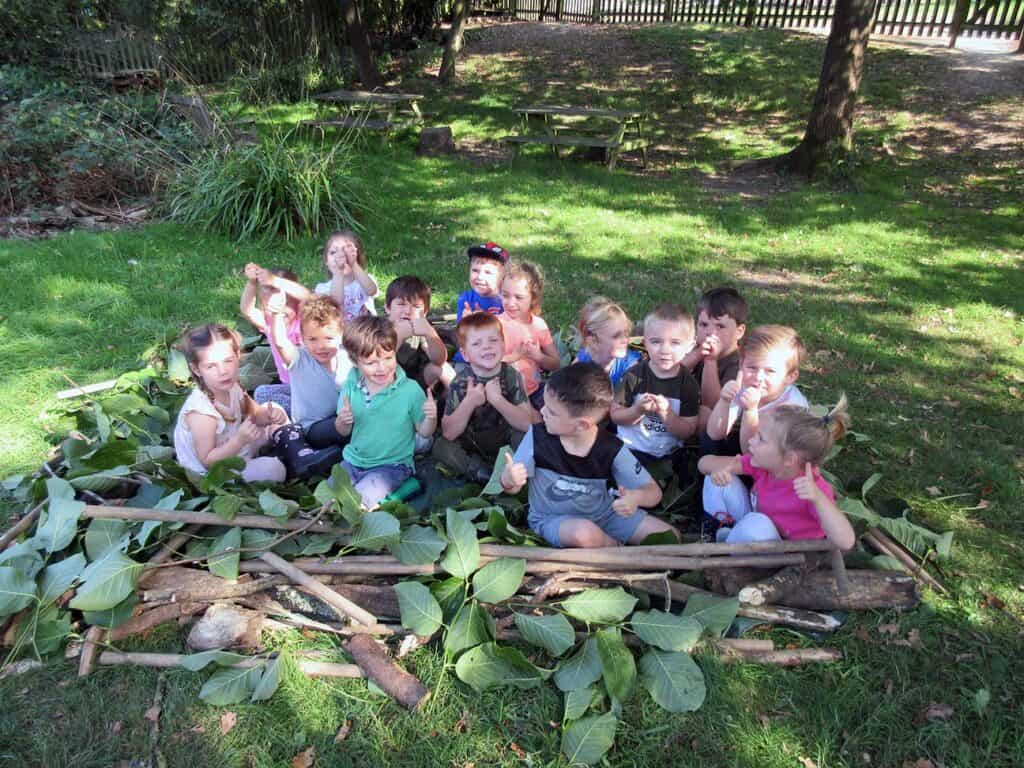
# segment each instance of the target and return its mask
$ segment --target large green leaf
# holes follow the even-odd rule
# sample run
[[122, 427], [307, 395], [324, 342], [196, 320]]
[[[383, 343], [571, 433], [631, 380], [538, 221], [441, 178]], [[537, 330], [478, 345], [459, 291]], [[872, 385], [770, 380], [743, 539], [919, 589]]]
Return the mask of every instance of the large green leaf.
[[45, 521], [40, 525], [33, 539], [34, 545], [39, 549], [44, 549], [51, 554], [65, 549], [73, 540], [77, 532], [78, 521], [85, 507], [85, 503], [60, 497], [50, 499]]
[[281, 678], [281, 666], [282, 658], [280, 655], [275, 658], [267, 662], [263, 670], [259, 683], [255, 686], [250, 699], [253, 702], [265, 700], [271, 698], [279, 686]]
[[200, 482], [200, 491], [206, 495], [223, 486], [240, 478], [245, 466], [245, 458], [238, 456], [232, 456], [219, 460], [210, 466]]
[[490, 509], [488, 516], [487, 525], [488, 532], [494, 537], [500, 541], [506, 542], [513, 545], [523, 545], [527, 540], [527, 536], [515, 527], [508, 523], [504, 510], [499, 507], [495, 507]]
[[222, 666], [227, 667], [249, 658], [243, 655], [218, 649], [214, 649], [186, 655], [179, 661], [180, 666], [190, 671], [199, 671], [212, 663]]
[[378, 551], [399, 540], [400, 528], [400, 523], [394, 516], [387, 512], [381, 511], [373, 511], [364, 515], [358, 528], [351, 541], [351, 547], [372, 551]]
[[100, 611], [112, 608], [122, 601], [132, 592], [143, 565], [132, 560], [119, 550], [111, 550], [105, 557], [91, 563], [82, 574], [82, 584], [78, 587], [76, 596], [69, 604], [71, 608], [84, 611]]
[[104, 494], [121, 485], [123, 478], [129, 476], [133, 470], [128, 466], [121, 465], [95, 473], [73, 477], [70, 481], [73, 487], [79, 490], [87, 490], [99, 494]]
[[[341, 464], [337, 464], [332, 469], [330, 482], [328, 487], [332, 496], [339, 504], [343, 518], [351, 525], [358, 525], [362, 517], [362, 500], [360, 495], [353, 485], [350, 477]], [[320, 492], [320, 485], [316, 490]]]
[[33, 579], [44, 568], [44, 560], [36, 550], [34, 541], [30, 539], [11, 546], [5, 551], [0, 552], [0, 564], [12, 568]]
[[953, 535], [951, 531], [939, 534], [911, 522], [904, 513], [903, 517], [891, 518], [882, 516], [870, 509], [858, 498], [839, 496], [836, 501], [837, 506], [849, 517], [860, 520], [883, 529], [901, 544], [919, 557], [925, 557], [933, 547], [940, 558], [944, 559], [950, 557]]
[[739, 607], [738, 597], [721, 597], [709, 594], [699, 593], [689, 596], [683, 612], [683, 617], [692, 617], [701, 623], [710, 634], [720, 637], [726, 632], [737, 614]]
[[526, 560], [502, 558], [490, 562], [474, 574], [472, 581], [475, 598], [481, 602], [494, 604], [505, 600], [513, 596], [518, 590], [525, 574]]
[[209, 507], [217, 516], [226, 521], [230, 521], [234, 519], [242, 508], [244, 501], [240, 496], [230, 493], [219, 493], [213, 499]]
[[590, 715], [572, 723], [563, 733], [561, 749], [571, 765], [580, 764], [590, 765], [599, 761], [613, 745], [618, 721], [615, 715], [611, 712], [601, 715]]
[[563, 691], [576, 690], [589, 687], [601, 677], [602, 672], [600, 659], [597, 652], [596, 641], [593, 637], [588, 637], [580, 649], [572, 656], [562, 662], [554, 673], [554, 680], [557, 687]]
[[247, 668], [222, 668], [215, 671], [202, 687], [199, 693], [199, 698], [209, 704], [217, 706], [223, 706], [235, 704], [251, 697], [258, 687], [263, 673], [262, 666]]
[[129, 526], [124, 520], [96, 518], [91, 520], [86, 530], [84, 541], [85, 550], [90, 561], [95, 561], [100, 559], [113, 549], [125, 550], [130, 539], [127, 535]]
[[83, 611], [83, 618], [87, 624], [112, 629], [128, 621], [132, 616], [135, 607], [139, 602], [137, 593], [133, 591], [123, 600], [112, 608], [100, 611]]
[[446, 530], [449, 543], [447, 550], [440, 564], [445, 571], [456, 577], [468, 580], [479, 564], [480, 552], [476, 528], [457, 511], [450, 509], [446, 511]]
[[49, 566], [43, 572], [39, 581], [39, 594], [41, 603], [45, 604], [53, 602], [74, 584], [84, 572], [87, 564], [85, 556], [81, 553], [77, 553]]
[[564, 692], [564, 696], [563, 719], [563, 723], [576, 720], [582, 717], [591, 706], [598, 694], [597, 688], [592, 687]]
[[30, 641], [33, 650], [41, 656], [45, 656], [57, 652], [61, 647], [71, 631], [71, 612], [57, 610], [56, 605], [52, 605], [37, 614], [32, 620], [22, 622], [19, 626], [19, 630], [16, 644], [21, 645]]
[[261, 509], [265, 515], [281, 519], [286, 519], [292, 516], [297, 510], [299, 505], [293, 501], [283, 499], [269, 489], [266, 489], [259, 494], [258, 501]]
[[446, 634], [444, 644], [446, 653], [452, 658], [462, 651], [494, 639], [495, 629], [494, 620], [486, 610], [473, 600], [462, 607], [456, 616], [454, 621]]
[[569, 598], [563, 602], [563, 607], [570, 616], [584, 622], [614, 623], [622, 620], [632, 611], [638, 599], [626, 593], [620, 586], [614, 588], [588, 589]]
[[396, 584], [394, 588], [398, 598], [402, 624], [418, 636], [430, 636], [440, 628], [442, 621], [442, 613], [441, 608], [429, 589], [419, 582], [408, 581]]
[[631, 616], [630, 627], [645, 643], [666, 651], [692, 651], [705, 627], [694, 616], [683, 616], [661, 611], [638, 611]]
[[402, 563], [408, 565], [422, 565], [435, 562], [447, 544], [432, 527], [413, 525], [402, 531], [398, 542], [390, 546], [391, 553]]
[[463, 681], [479, 692], [495, 686], [511, 685], [523, 689], [536, 687], [543, 681], [545, 673], [533, 665], [518, 650], [499, 646], [495, 643], [489, 642], [472, 648], [464, 653], [456, 664], [456, 675]]
[[0, 566], [0, 618], [17, 612], [28, 606], [36, 596], [36, 584], [32, 577], [10, 566]]
[[[242, 549], [254, 549], [258, 548], [265, 549], [269, 548], [272, 543], [278, 539], [278, 535], [268, 530], [247, 528], [242, 530]], [[246, 560], [260, 557], [260, 552], [242, 552], [241, 559]], [[288, 539], [285, 543], [292, 540]]]
[[73, 500], [75, 496], [75, 490], [68, 481], [58, 477], [51, 477], [46, 479], [45, 484], [47, 491], [47, 497], [51, 500], [59, 498]]
[[636, 665], [632, 654], [623, 641], [619, 627], [608, 627], [597, 631], [595, 635], [596, 644], [606, 688], [613, 699], [621, 703], [627, 701], [632, 692], [636, 677]]
[[216, 539], [207, 559], [209, 571], [217, 576], [225, 579], [234, 580], [238, 579], [240, 555], [238, 551], [241, 545], [241, 528], [232, 528]]
[[701, 706], [707, 694], [703, 672], [688, 654], [681, 652], [666, 652], [651, 648], [640, 659], [640, 675], [643, 683], [650, 693], [655, 702], [668, 711], [677, 713], [698, 710]]
[[468, 583], [462, 579], [450, 577], [442, 581], [430, 584], [430, 592], [437, 601], [441, 608], [444, 622], [449, 623], [461, 608], [468, 596]]
[[532, 644], [544, 648], [552, 657], [559, 657], [575, 643], [575, 633], [571, 624], [562, 614], [556, 614], [541, 616], [515, 613], [515, 623], [524, 640]]
[[504, 489], [500, 481], [501, 476], [508, 462], [508, 458], [511, 451], [510, 445], [500, 448], [490, 477], [487, 483], [481, 492], [484, 495], [498, 495], [504, 493]]

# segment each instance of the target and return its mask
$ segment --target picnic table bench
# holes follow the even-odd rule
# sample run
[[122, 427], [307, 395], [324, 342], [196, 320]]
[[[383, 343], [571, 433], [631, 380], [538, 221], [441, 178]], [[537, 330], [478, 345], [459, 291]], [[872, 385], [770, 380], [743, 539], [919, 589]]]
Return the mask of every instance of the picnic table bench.
[[502, 141], [511, 147], [514, 160], [521, 145], [534, 144], [550, 146], [557, 158], [559, 147], [577, 147], [604, 149], [608, 170], [614, 169], [620, 152], [640, 150], [643, 164], [646, 169], [648, 140], [644, 133], [645, 111], [633, 110], [544, 105], [536, 105], [516, 108], [522, 122], [523, 134], [502, 137]]
[[379, 131], [386, 141], [393, 132], [421, 124], [424, 118], [418, 104], [424, 97], [418, 94], [338, 90], [316, 95], [312, 98], [319, 105], [316, 119], [299, 122], [300, 127], [316, 128], [323, 132], [326, 128], [341, 128], [359, 130]]

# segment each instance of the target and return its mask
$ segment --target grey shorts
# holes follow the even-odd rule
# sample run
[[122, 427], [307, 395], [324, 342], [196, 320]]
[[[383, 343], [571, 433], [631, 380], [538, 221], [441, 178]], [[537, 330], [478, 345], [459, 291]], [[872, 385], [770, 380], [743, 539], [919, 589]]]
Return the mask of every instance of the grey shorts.
[[645, 510], [639, 509], [632, 515], [627, 517], [618, 514], [609, 507], [607, 511], [597, 516], [547, 515], [530, 513], [528, 520], [530, 528], [554, 547], [563, 547], [559, 535], [560, 525], [567, 520], [587, 520], [597, 525], [607, 535], [623, 544], [627, 543], [634, 534], [648, 514]]

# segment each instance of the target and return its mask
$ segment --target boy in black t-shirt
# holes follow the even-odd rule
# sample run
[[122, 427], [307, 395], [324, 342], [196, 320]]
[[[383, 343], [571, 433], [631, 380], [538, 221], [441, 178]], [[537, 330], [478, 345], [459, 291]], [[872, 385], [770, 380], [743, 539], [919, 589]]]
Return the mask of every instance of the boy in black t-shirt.
[[546, 387], [541, 424], [535, 424], [525, 436], [500, 478], [505, 491], [516, 494], [529, 479], [529, 526], [554, 546], [563, 547], [601, 547], [642, 542], [647, 536], [667, 530], [679, 535], [668, 523], [647, 514], [643, 508], [659, 504], [662, 490], [619, 438], [597, 425], [606, 418], [613, 395], [608, 375], [601, 366], [591, 362], [574, 364], [553, 373]]
[[649, 471], [661, 459], [670, 459], [681, 488], [689, 484], [690, 477], [684, 442], [696, 433], [699, 425], [700, 395], [698, 383], [683, 364], [684, 357], [694, 345], [694, 325], [692, 317], [676, 305], [665, 304], [658, 307], [644, 319], [644, 345], [649, 357], [627, 371], [616, 389], [615, 400], [611, 407], [610, 418], [618, 427], [618, 435], [631, 451]]
[[398, 335], [397, 361], [409, 378], [417, 382], [421, 387], [430, 388], [439, 381], [446, 387], [454, 377], [454, 370], [447, 363], [447, 350], [439, 335], [426, 318], [430, 308], [431, 290], [424, 281], [414, 275], [404, 275], [393, 279], [387, 288], [385, 298], [385, 310]]

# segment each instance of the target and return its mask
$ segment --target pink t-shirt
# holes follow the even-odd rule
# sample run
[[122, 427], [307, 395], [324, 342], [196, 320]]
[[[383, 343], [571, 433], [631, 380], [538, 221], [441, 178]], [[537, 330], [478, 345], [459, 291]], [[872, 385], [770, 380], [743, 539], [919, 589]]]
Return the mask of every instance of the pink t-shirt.
[[[810, 501], [799, 498], [793, 488], [793, 478], [785, 479], [777, 479], [765, 470], [752, 465], [749, 454], [743, 454], [741, 458], [743, 471], [755, 480], [751, 493], [752, 509], [765, 515], [771, 519], [783, 539], [801, 540], [825, 538], [825, 533], [822, 529], [818, 512]], [[817, 485], [829, 499], [834, 500], [834, 492], [815, 467], [814, 474]]]
[[[290, 384], [290, 379], [287, 368], [275, 345], [271, 343], [270, 345], [271, 351], [279, 378], [282, 384]], [[297, 315], [291, 324], [287, 326], [286, 331], [287, 338], [295, 347], [302, 347], [301, 328], [301, 324]]]
[[529, 324], [511, 320], [504, 313], [497, 316], [502, 323], [506, 352], [502, 362], [511, 363], [522, 374], [528, 395], [532, 395], [538, 388], [541, 382], [541, 371], [538, 363], [531, 358], [522, 355], [521, 350], [524, 341], [535, 340], [540, 348], [553, 344], [552, 336], [545, 321], [540, 316], [531, 316]]

